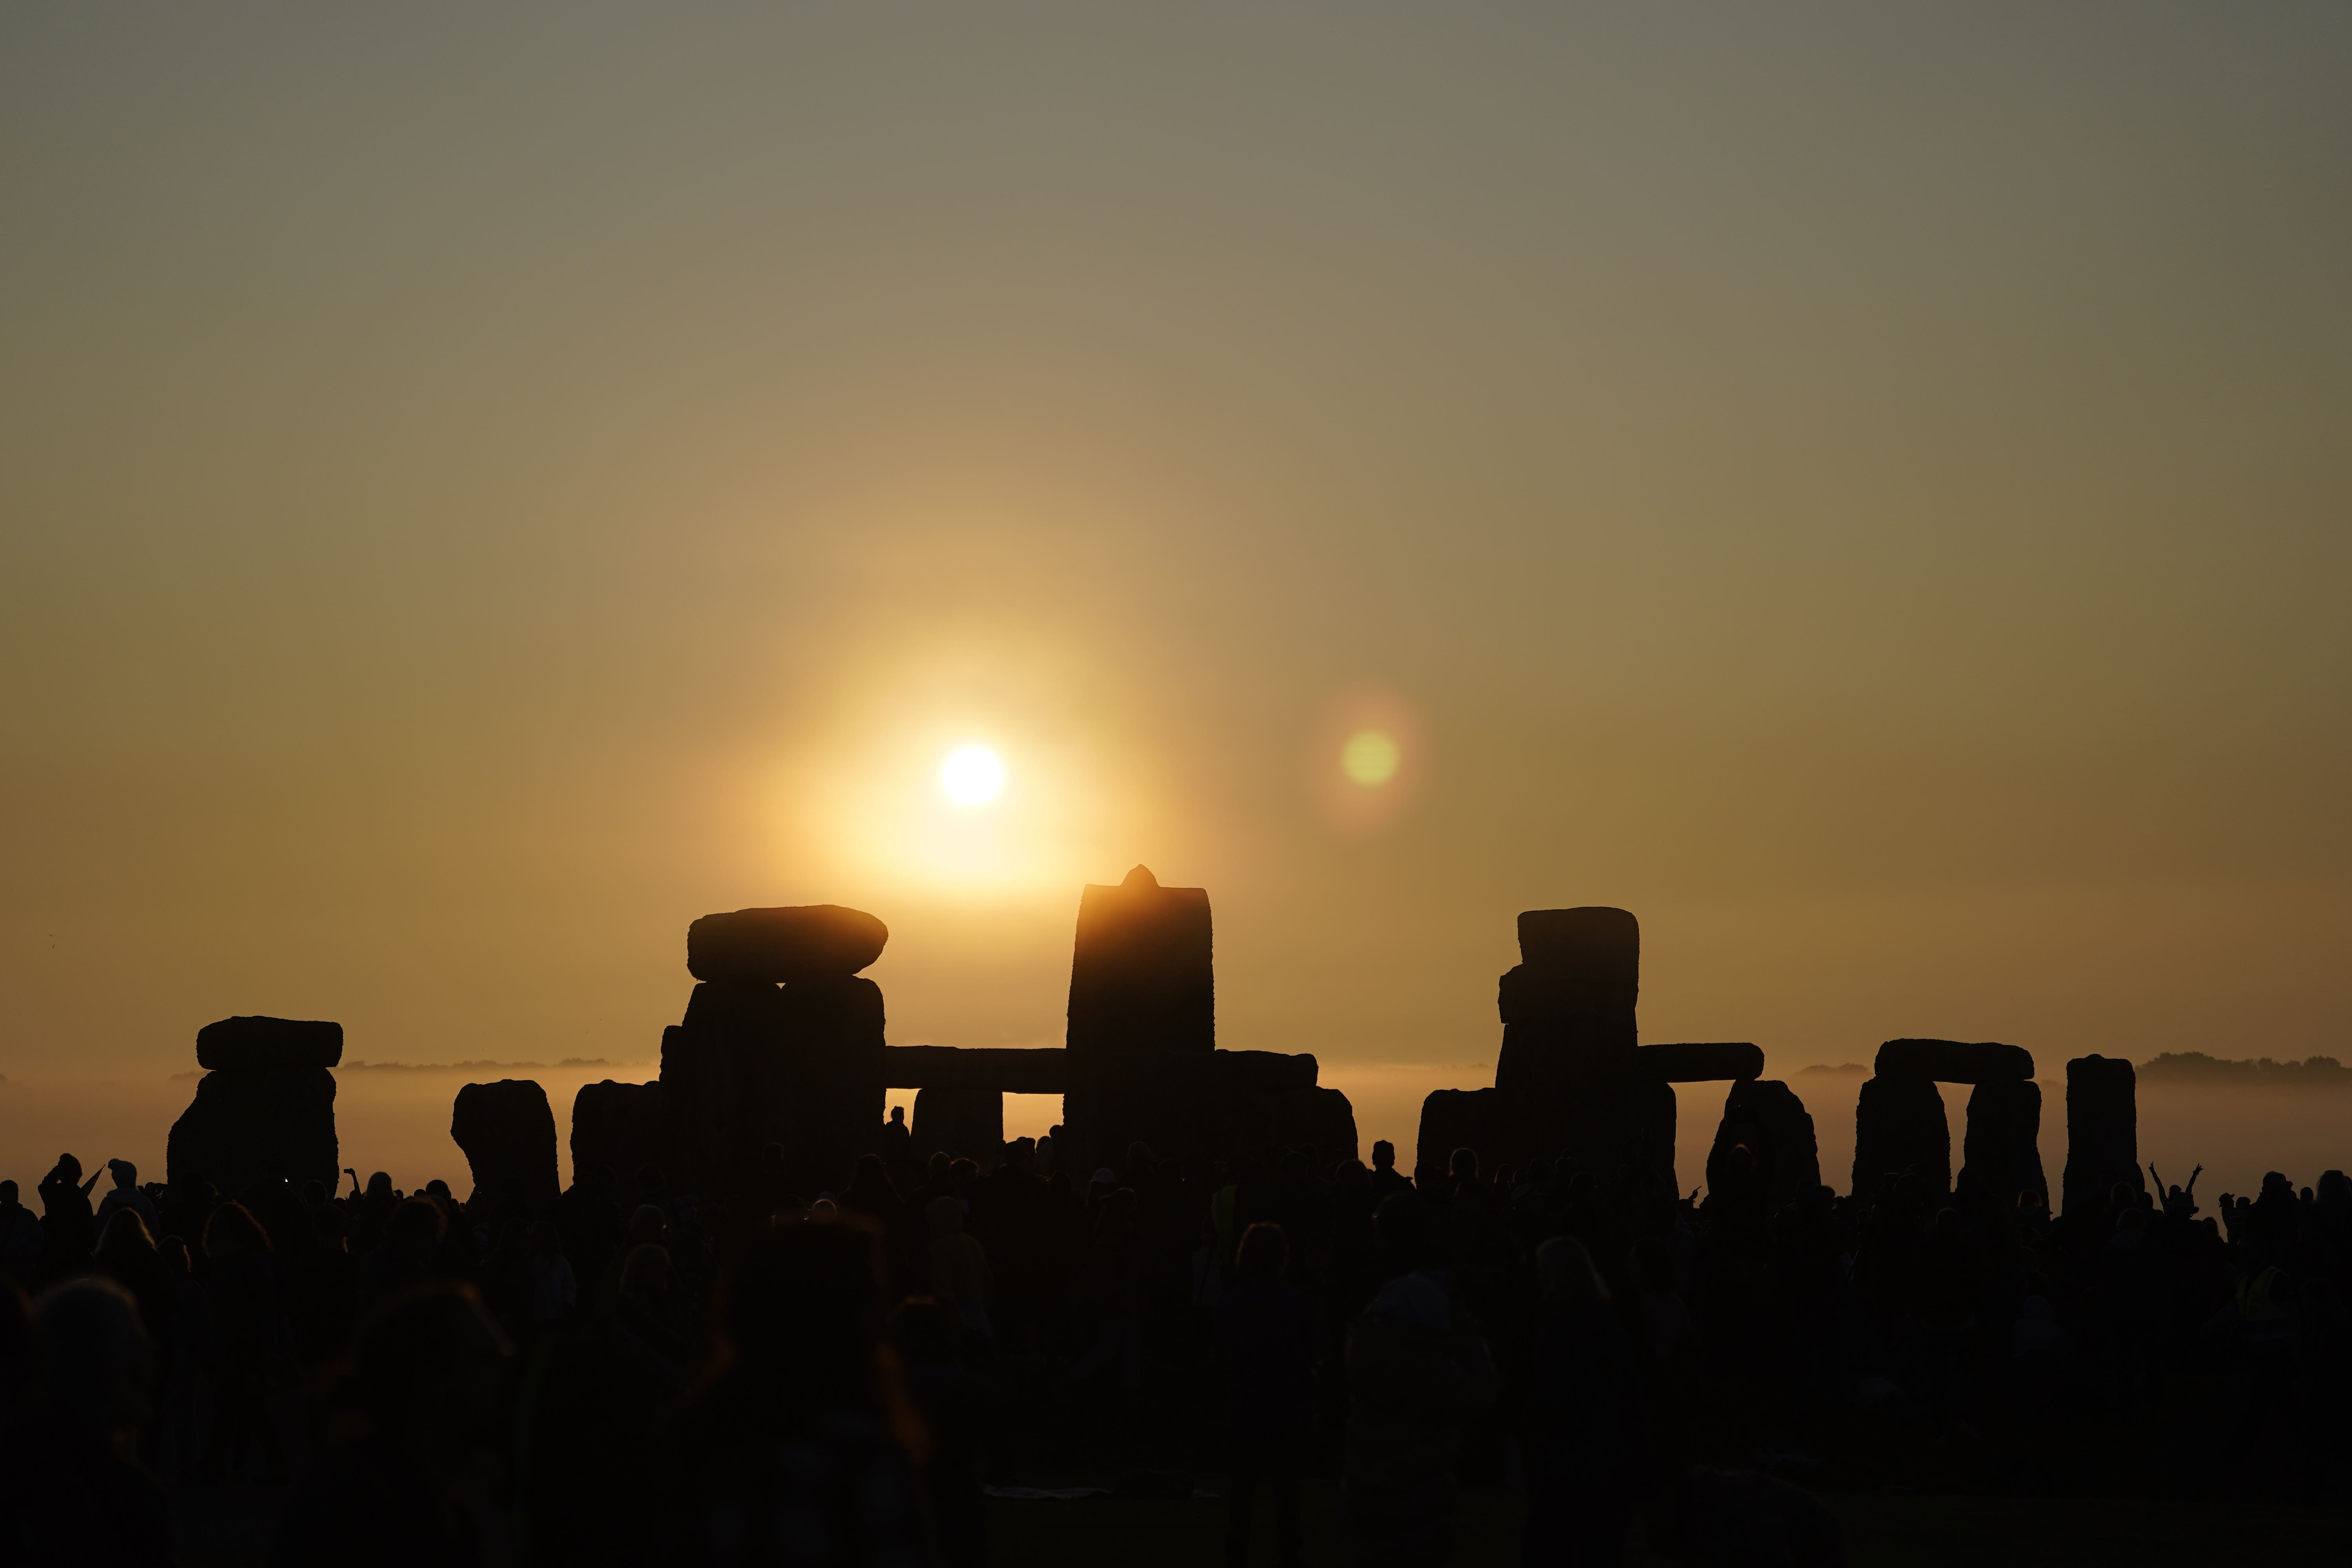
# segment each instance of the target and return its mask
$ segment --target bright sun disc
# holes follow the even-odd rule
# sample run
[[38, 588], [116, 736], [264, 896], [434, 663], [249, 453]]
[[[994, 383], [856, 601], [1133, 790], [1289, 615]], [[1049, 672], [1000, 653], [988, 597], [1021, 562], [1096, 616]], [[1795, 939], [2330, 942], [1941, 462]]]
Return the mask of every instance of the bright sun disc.
[[1362, 786], [1372, 787], [1384, 784], [1396, 773], [1400, 759], [1398, 743], [1389, 734], [1374, 730], [1366, 730], [1352, 735], [1344, 745], [1341, 756], [1342, 770], [1350, 780]]
[[1002, 787], [1004, 773], [1002, 763], [992, 752], [978, 746], [966, 746], [951, 753], [942, 765], [940, 778], [943, 789], [953, 799], [965, 805], [979, 805], [996, 796]]

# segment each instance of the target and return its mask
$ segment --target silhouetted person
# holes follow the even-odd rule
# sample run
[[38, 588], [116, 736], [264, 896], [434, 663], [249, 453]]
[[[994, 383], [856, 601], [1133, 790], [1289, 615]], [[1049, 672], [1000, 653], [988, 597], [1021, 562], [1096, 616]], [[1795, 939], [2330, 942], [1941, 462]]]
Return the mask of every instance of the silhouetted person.
[[913, 1436], [911, 1418], [886, 1384], [879, 1352], [878, 1263], [868, 1234], [851, 1226], [804, 1225], [752, 1237], [724, 1288], [721, 1310], [725, 1355], [721, 1369], [681, 1412], [673, 1441], [670, 1556], [682, 1564], [824, 1563], [915, 1568], [929, 1562], [919, 1493], [903, 1437]]
[[1315, 1304], [1306, 1293], [1283, 1280], [1289, 1247], [1280, 1226], [1263, 1221], [1250, 1227], [1240, 1243], [1234, 1279], [1215, 1306], [1217, 1332], [1224, 1375], [1229, 1478], [1227, 1560], [1234, 1564], [1246, 1563], [1256, 1491], [1262, 1481], [1273, 1494], [1280, 1562], [1290, 1568], [1304, 1561], [1299, 1518], [1299, 1475], [1303, 1451], [1315, 1415], [1315, 1370], [1319, 1335]]
[[974, 1377], [962, 1352], [963, 1337], [954, 1310], [932, 1297], [916, 1296], [904, 1302], [890, 1319], [889, 1338], [905, 1373], [908, 1391], [928, 1432], [928, 1453], [919, 1470], [941, 1558], [949, 1568], [976, 1568], [986, 1560], [983, 1505], [980, 1472], [982, 1409]]
[[1622, 1564], [1643, 1436], [1632, 1352], [1622, 1321], [1581, 1242], [1559, 1236], [1544, 1243], [1536, 1256], [1542, 1302], [1523, 1389], [1528, 1510], [1523, 1557], [1528, 1568], [1581, 1568], [1587, 1564]]
[[989, 1306], [994, 1289], [983, 1245], [967, 1232], [962, 1206], [950, 1195], [932, 1199], [924, 1211], [929, 1233], [929, 1293], [956, 1314], [962, 1335], [971, 1340], [985, 1340], [991, 1333]]
[[506, 1517], [494, 1487], [497, 1461], [510, 1440], [506, 1420], [508, 1344], [468, 1284], [436, 1281], [413, 1288], [385, 1303], [362, 1326], [348, 1383], [338, 1392], [337, 1438], [299, 1493], [279, 1534], [276, 1562], [282, 1568], [410, 1568], [418, 1564], [473, 1564], [506, 1559], [510, 1547]]
[[244, 1205], [232, 1202], [215, 1209], [203, 1237], [208, 1266], [205, 1358], [213, 1380], [215, 1418], [196, 1467], [199, 1478], [209, 1482], [246, 1480], [247, 1451], [257, 1450], [264, 1467], [260, 1479], [270, 1483], [287, 1479], [285, 1456], [268, 1396], [288, 1352], [289, 1330], [269, 1239]]
[[577, 1308], [579, 1296], [576, 1274], [563, 1252], [558, 1226], [551, 1218], [534, 1220], [529, 1227], [530, 1251], [528, 1258], [530, 1321], [536, 1327], [550, 1328], [568, 1321]]
[[0, 1281], [13, 1281], [21, 1288], [34, 1283], [42, 1264], [43, 1235], [40, 1220], [19, 1200], [19, 1188], [15, 1180], [0, 1181]]
[[1392, 1142], [1382, 1140], [1375, 1142], [1372, 1148], [1371, 1185], [1377, 1200], [1383, 1200], [1393, 1193], [1412, 1191], [1411, 1180], [1396, 1170], [1396, 1152]]
[[633, 1248], [621, 1266], [616, 1297], [608, 1329], [613, 1346], [635, 1370], [640, 1382], [667, 1398], [684, 1389], [693, 1361], [692, 1346], [677, 1323], [671, 1302], [673, 1270], [669, 1254], [660, 1246], [643, 1244]]
[[173, 1274], [158, 1251], [141, 1215], [126, 1206], [116, 1211], [103, 1229], [93, 1260], [97, 1270], [128, 1290], [139, 1306], [142, 1327], [152, 1343], [160, 1349], [167, 1343], [175, 1296]]
[[45, 1279], [55, 1280], [87, 1269], [96, 1242], [96, 1226], [89, 1194], [98, 1179], [96, 1173], [84, 1181], [79, 1161], [71, 1153], [64, 1153], [39, 1184], [38, 1193], [43, 1204], [41, 1272]]
[[397, 1203], [384, 1222], [380, 1243], [361, 1260], [357, 1269], [359, 1308], [362, 1316], [405, 1290], [432, 1278], [446, 1224], [441, 1209], [427, 1199], [413, 1198]]
[[102, 1198], [96, 1211], [95, 1225], [101, 1235], [114, 1213], [126, 1207], [137, 1212], [144, 1222], [151, 1237], [161, 1234], [161, 1219], [153, 1201], [138, 1186], [136, 1167], [129, 1161], [115, 1159], [109, 1161], [107, 1166], [115, 1184]]
[[1390, 1280], [1349, 1331], [1346, 1351], [1349, 1403], [1344, 1494], [1360, 1562], [1368, 1568], [1437, 1568], [1452, 1552], [1455, 1458], [1462, 1422], [1495, 1401], [1497, 1378], [1486, 1346], [1472, 1326], [1457, 1317], [1444, 1290], [1423, 1274], [1408, 1272]]
[[33, 1565], [166, 1565], [173, 1561], [167, 1510], [163, 1492], [135, 1460], [140, 1430], [148, 1416], [153, 1353], [131, 1296], [109, 1279], [82, 1277], [52, 1287], [33, 1308], [15, 1287], [0, 1284], [0, 1563]]
[[907, 1121], [905, 1106], [893, 1106], [881, 1133], [880, 1143], [880, 1156], [886, 1163], [895, 1169], [908, 1169], [916, 1163], [911, 1136]]

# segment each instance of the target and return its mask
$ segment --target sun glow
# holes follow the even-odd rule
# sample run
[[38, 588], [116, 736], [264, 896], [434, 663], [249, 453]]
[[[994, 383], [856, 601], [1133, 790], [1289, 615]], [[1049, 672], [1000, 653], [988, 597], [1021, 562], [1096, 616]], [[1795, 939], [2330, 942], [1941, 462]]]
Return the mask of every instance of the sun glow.
[[980, 746], [965, 746], [949, 754], [940, 770], [940, 784], [948, 795], [961, 805], [975, 807], [988, 803], [1001, 792], [1004, 777], [1003, 764], [994, 753]]

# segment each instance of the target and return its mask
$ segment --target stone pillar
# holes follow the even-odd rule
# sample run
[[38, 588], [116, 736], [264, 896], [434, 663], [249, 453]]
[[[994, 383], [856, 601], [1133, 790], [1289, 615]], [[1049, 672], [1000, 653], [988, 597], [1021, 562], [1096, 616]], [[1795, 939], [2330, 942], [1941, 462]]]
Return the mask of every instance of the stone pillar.
[[918, 1091], [911, 1121], [914, 1157], [919, 1165], [927, 1163], [932, 1153], [944, 1152], [953, 1158], [971, 1158], [986, 1169], [1000, 1158], [1003, 1143], [1003, 1094], [996, 1089], [964, 1087], [927, 1087]]
[[489, 1083], [470, 1083], [460, 1089], [454, 1104], [450, 1135], [467, 1157], [475, 1189], [469, 1205], [488, 1200], [493, 1207], [518, 1206], [523, 1214], [536, 1214], [555, 1199], [559, 1191], [556, 1137], [551, 1110], [542, 1087], [534, 1080], [506, 1079]]
[[1759, 1195], [1767, 1206], [1781, 1207], [1821, 1184], [1817, 1139], [1812, 1118], [1785, 1081], [1742, 1079], [1732, 1084], [1708, 1162], [1711, 1171], [1730, 1148], [1744, 1144], [1756, 1158]]
[[1496, 1002], [1505, 1031], [1495, 1086], [1509, 1096], [1568, 1094], [1627, 1071], [1637, 1047], [1635, 1011], [1638, 994], [1639, 928], [1631, 912], [1604, 906], [1522, 912], [1517, 921], [1521, 963], [1500, 977]]
[[782, 1103], [763, 1099], [759, 1105], [772, 1125], [782, 1126], [787, 1150], [806, 1151], [803, 1163], [812, 1182], [845, 1184], [859, 1156], [880, 1150], [880, 1129], [887, 1113], [885, 1005], [878, 985], [860, 975], [793, 982], [782, 991], [782, 1042], [790, 1084]]
[[2136, 1194], [2147, 1190], [2137, 1146], [2136, 1071], [2130, 1060], [2093, 1055], [2069, 1061], [2067, 1068], [2067, 1111], [2069, 1151], [2063, 1175], [2063, 1205], [2066, 1212], [2100, 1207], [2115, 1183], [2127, 1183]]
[[1958, 1181], [1959, 1191], [1979, 1196], [2005, 1212], [2014, 1208], [2019, 1193], [2030, 1190], [2047, 1197], [2047, 1185], [2038, 1145], [2042, 1091], [2034, 1080], [1988, 1079], [1974, 1086], [1968, 1102], [1963, 1165]]
[[1312, 1086], [1279, 1091], [1276, 1098], [1276, 1142], [1286, 1147], [1313, 1146], [1318, 1167], [1359, 1158], [1359, 1134], [1351, 1105], [1344, 1092], [1333, 1088]]
[[1504, 1102], [1500, 1090], [1489, 1089], [1475, 1090], [1435, 1090], [1425, 1098], [1420, 1119], [1412, 1174], [1416, 1182], [1444, 1173], [1456, 1149], [1468, 1148], [1478, 1152], [1482, 1164], [1496, 1163]]
[[1083, 889], [1076, 928], [1068, 1005], [1066, 1043], [1077, 1067], [1098, 1056], [1150, 1051], [1208, 1052], [1214, 1048], [1213, 931], [1208, 894], [1201, 888], [1162, 888], [1147, 868], [1138, 865], [1118, 886], [1087, 885]]
[[877, 1149], [886, 1098], [883, 1062], [885, 1016], [879, 987], [854, 973], [880, 955], [887, 931], [874, 916], [832, 904], [740, 910], [698, 919], [688, 932], [688, 967], [698, 980], [682, 1024], [664, 1035], [661, 1103], [665, 1174], [680, 1189], [723, 1194], [751, 1179], [766, 1143], [782, 1145], [789, 1170], [812, 1190], [845, 1182], [858, 1155]]
[[1943, 1101], [1934, 1080], [1927, 1078], [1874, 1076], [1863, 1084], [1857, 1107], [1856, 1139], [1852, 1190], [1856, 1196], [1873, 1202], [1881, 1197], [1884, 1178], [1916, 1170], [1938, 1197], [1948, 1192], [1950, 1171], [1949, 1134]]
[[607, 1079], [581, 1086], [575, 1096], [569, 1138], [574, 1184], [580, 1185], [593, 1169], [611, 1173], [614, 1199], [626, 1209], [637, 1202], [636, 1172], [647, 1162], [659, 1165], [663, 1158], [662, 1085], [658, 1082], [634, 1084]]
[[343, 1035], [340, 1023], [240, 1016], [207, 1025], [197, 1035], [197, 1063], [209, 1070], [197, 1083], [194, 1101], [169, 1131], [166, 1157], [166, 1179], [178, 1185], [198, 1176], [211, 1182], [226, 1196], [235, 1196], [257, 1182], [319, 1180], [331, 1189], [340, 1182], [340, 1155], [333, 1112], [337, 1084], [331, 1069], [340, 1063]]

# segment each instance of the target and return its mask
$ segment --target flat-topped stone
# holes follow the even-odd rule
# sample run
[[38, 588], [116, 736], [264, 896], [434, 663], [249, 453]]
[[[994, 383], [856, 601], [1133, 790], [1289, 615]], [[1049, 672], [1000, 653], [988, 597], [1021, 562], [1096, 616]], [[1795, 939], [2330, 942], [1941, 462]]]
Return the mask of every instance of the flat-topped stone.
[[889, 936], [886, 924], [874, 915], [841, 906], [827, 904], [742, 910], [704, 916], [690, 924], [687, 941], [688, 971], [699, 981], [780, 983], [850, 976], [876, 962]]
[[1147, 868], [1139, 865], [1118, 884], [1085, 886], [1076, 923], [1067, 1014], [1066, 1048], [1081, 1056], [1157, 1051], [1208, 1053], [1215, 1047], [1212, 909], [1204, 888], [1162, 887]]
[[209, 1070], [248, 1068], [333, 1068], [339, 1065], [343, 1047], [343, 1027], [339, 1022], [287, 1019], [262, 1016], [237, 1016], [210, 1023], [198, 1031], [196, 1047], [198, 1065]]
[[1517, 936], [1523, 964], [1529, 970], [1564, 980], [1580, 980], [1590, 984], [1631, 988], [1637, 985], [1640, 943], [1638, 921], [1630, 911], [1602, 905], [1522, 912], [1517, 918]]
[[1874, 1071], [1879, 1077], [1919, 1079], [1971, 1085], [1996, 1081], [2030, 1079], [2035, 1075], [2032, 1056], [2022, 1047], [1992, 1042], [1968, 1043], [1945, 1040], [1905, 1038], [1886, 1041], [1880, 1047]]

